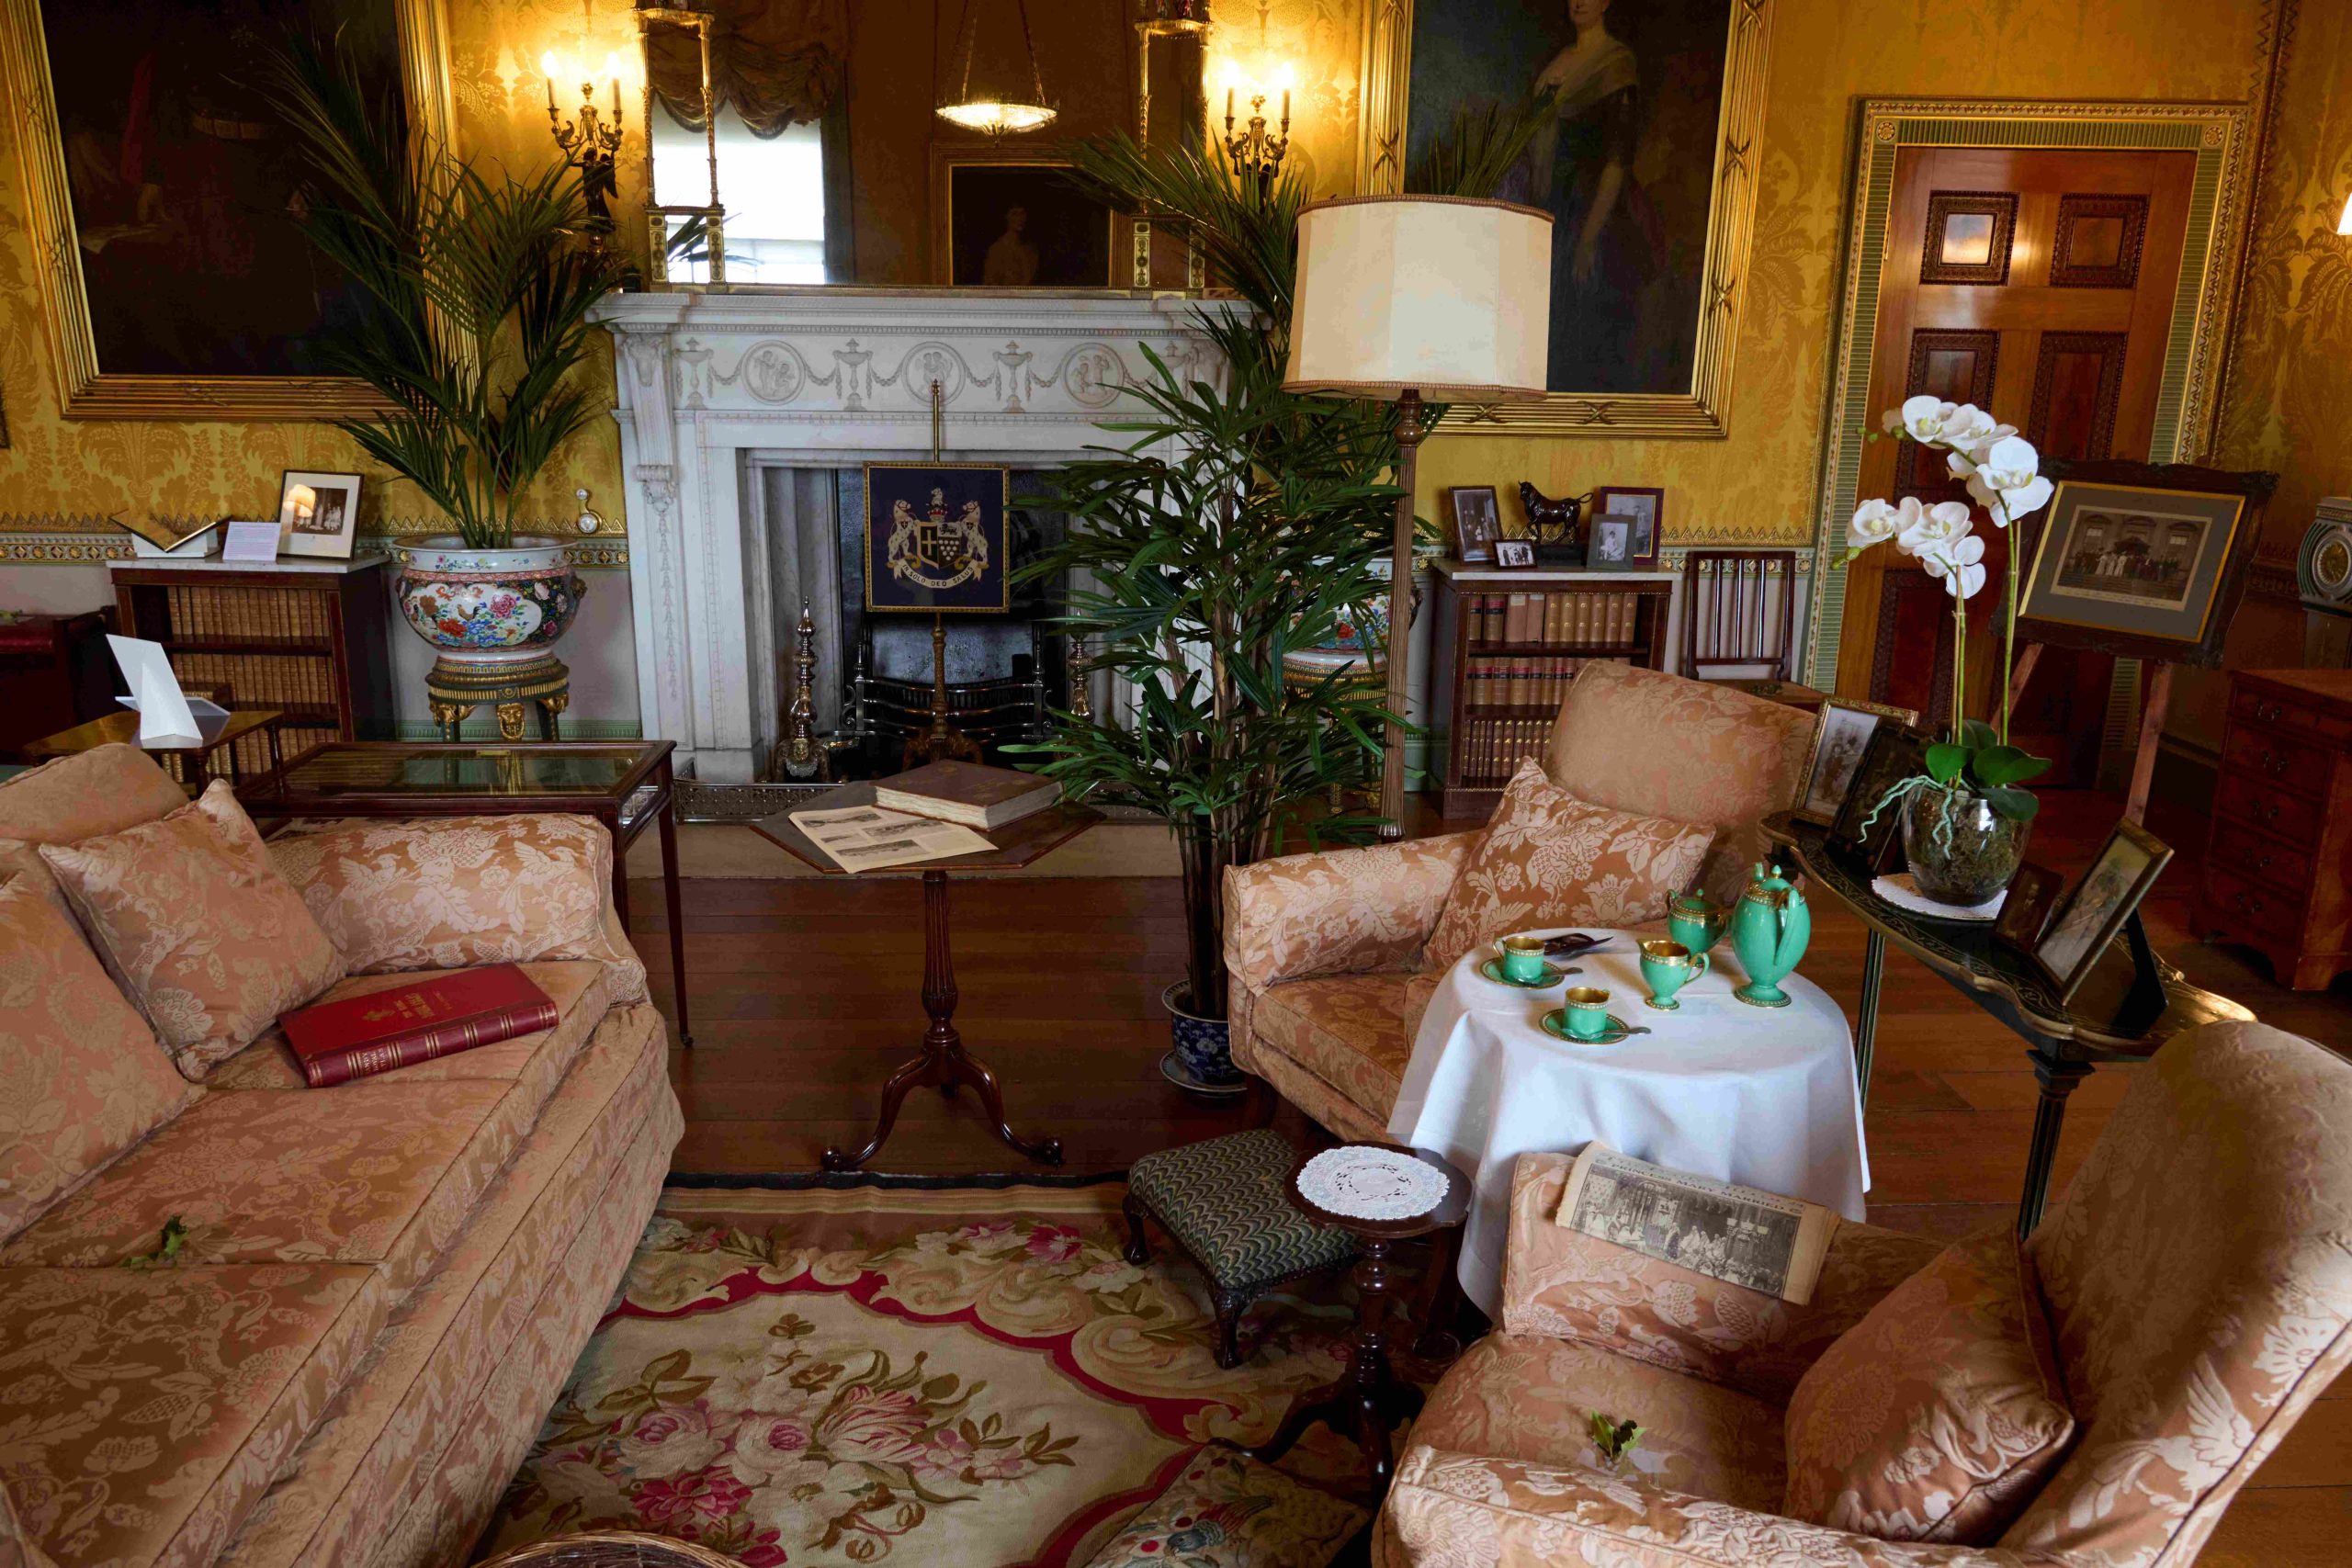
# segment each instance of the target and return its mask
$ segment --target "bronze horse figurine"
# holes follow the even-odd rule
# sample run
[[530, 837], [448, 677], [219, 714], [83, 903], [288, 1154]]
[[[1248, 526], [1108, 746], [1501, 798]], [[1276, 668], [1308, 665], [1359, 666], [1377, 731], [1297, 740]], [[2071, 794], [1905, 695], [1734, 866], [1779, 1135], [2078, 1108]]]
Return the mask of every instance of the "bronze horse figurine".
[[1532, 483], [1521, 481], [1517, 490], [1528, 518], [1530, 536], [1538, 542], [1539, 547], [1564, 553], [1578, 550], [1581, 545], [1580, 517], [1590, 494], [1559, 499], [1546, 498]]

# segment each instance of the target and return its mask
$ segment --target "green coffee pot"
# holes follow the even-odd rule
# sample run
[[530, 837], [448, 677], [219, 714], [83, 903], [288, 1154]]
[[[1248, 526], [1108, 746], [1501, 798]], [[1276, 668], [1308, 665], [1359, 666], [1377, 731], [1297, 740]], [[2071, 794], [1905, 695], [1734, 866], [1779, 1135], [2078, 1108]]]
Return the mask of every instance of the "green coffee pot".
[[1808, 945], [1811, 929], [1810, 910], [1803, 895], [1782, 874], [1779, 865], [1755, 864], [1752, 881], [1731, 917], [1731, 934], [1736, 956], [1749, 980], [1733, 992], [1740, 1001], [1761, 1007], [1785, 1007], [1791, 999], [1779, 984], [1794, 971]]

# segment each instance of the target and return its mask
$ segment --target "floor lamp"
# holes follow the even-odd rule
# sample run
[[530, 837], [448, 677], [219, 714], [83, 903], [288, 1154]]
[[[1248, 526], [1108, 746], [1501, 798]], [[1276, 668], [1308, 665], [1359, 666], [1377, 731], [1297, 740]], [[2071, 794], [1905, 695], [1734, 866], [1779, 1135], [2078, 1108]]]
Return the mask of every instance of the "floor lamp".
[[1543, 398], [1546, 391], [1553, 219], [1534, 208], [1460, 197], [1345, 197], [1305, 208], [1298, 225], [1298, 271], [1284, 389], [1396, 403], [1399, 452], [1385, 667], [1388, 713], [1381, 804], [1387, 837], [1402, 836], [1416, 462], [1423, 400], [1483, 404]]

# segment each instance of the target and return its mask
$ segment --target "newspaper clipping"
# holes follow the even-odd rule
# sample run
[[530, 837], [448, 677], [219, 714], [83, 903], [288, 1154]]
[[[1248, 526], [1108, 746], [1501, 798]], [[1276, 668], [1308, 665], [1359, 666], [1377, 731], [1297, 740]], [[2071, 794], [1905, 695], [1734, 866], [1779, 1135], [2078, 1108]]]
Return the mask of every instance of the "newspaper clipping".
[[980, 834], [962, 826], [867, 806], [790, 813], [790, 820], [844, 872], [854, 873], [990, 851], [995, 846]]
[[1597, 1141], [1588, 1145], [1573, 1164], [1556, 1218], [1558, 1224], [1646, 1256], [1801, 1305], [1809, 1303], [1839, 1217], [1834, 1211], [1799, 1200], [1675, 1171], [1615, 1152]]

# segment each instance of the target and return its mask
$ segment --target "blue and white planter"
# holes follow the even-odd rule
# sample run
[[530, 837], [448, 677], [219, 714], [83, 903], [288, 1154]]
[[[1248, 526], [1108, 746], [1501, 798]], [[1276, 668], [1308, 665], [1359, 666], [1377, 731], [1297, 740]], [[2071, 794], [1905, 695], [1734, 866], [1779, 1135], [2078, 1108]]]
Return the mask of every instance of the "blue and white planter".
[[1161, 998], [1170, 1015], [1174, 1061], [1182, 1077], [1205, 1092], [1235, 1092], [1246, 1080], [1230, 1057], [1228, 1020], [1224, 1016], [1205, 1017], [1188, 1010], [1191, 1000], [1189, 981], [1179, 980], [1165, 987]]

